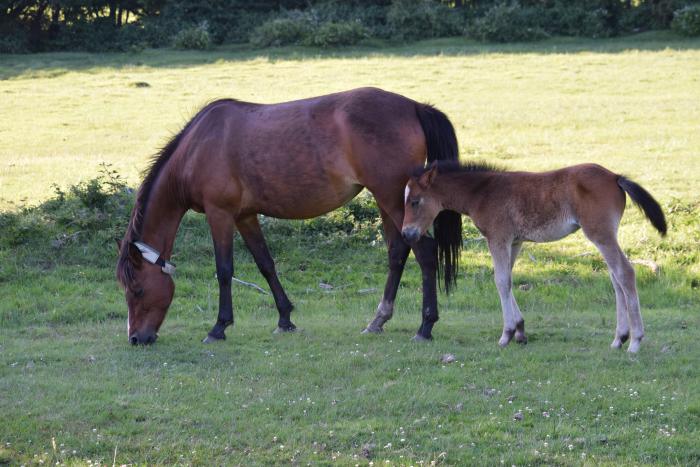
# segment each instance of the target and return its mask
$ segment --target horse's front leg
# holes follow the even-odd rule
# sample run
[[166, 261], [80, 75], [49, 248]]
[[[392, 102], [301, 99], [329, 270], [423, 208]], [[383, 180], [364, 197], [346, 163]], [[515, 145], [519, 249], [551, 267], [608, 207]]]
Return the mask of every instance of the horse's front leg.
[[378, 306], [374, 319], [368, 324], [363, 333], [379, 333], [383, 332], [383, 326], [393, 315], [394, 303], [401, 278], [410, 249], [409, 245], [403, 241], [399, 230], [385, 211], [380, 209], [388, 252], [389, 271], [382, 299]]
[[288, 332], [296, 330], [296, 326], [291, 321], [290, 316], [293, 306], [286, 294], [281, 284], [277, 275], [275, 265], [264, 238], [256, 215], [251, 215], [236, 219], [237, 227], [246, 245], [253, 257], [259, 270], [266, 280], [272, 292], [279, 314], [278, 326], [275, 332]]
[[232, 216], [227, 211], [216, 208], [208, 208], [206, 212], [207, 221], [210, 227], [214, 246], [217, 278], [219, 285], [219, 308], [217, 322], [204, 340], [207, 343], [225, 339], [225, 329], [234, 322], [231, 291], [231, 284], [233, 273], [233, 238], [234, 224]]
[[422, 313], [422, 323], [413, 340], [420, 341], [432, 340], [432, 329], [434, 325], [439, 319], [437, 297], [437, 284], [436, 280], [437, 264], [437, 241], [431, 237], [423, 236], [412, 247], [417, 261], [421, 269], [423, 298]]
[[[513, 306], [515, 302], [512, 292], [512, 281], [511, 270], [512, 266], [511, 255], [511, 245], [509, 242], [495, 241], [489, 239], [488, 242], [489, 249], [492, 257], [494, 269], [494, 279], [499, 295], [501, 303], [503, 316], [503, 332], [498, 344], [502, 347], [507, 346], [514, 336], [519, 323], [513, 310]], [[523, 334], [524, 332], [524, 323], [523, 325]]]

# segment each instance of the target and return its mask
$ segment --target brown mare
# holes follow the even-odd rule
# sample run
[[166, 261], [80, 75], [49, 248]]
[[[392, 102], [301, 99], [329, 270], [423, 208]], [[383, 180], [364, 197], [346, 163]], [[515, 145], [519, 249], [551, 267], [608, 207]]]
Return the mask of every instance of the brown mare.
[[205, 213], [213, 240], [220, 296], [218, 319], [205, 341], [225, 339], [225, 328], [233, 323], [231, 280], [233, 272], [232, 236], [237, 229], [271, 289], [279, 314], [278, 331], [291, 331], [296, 328], [289, 317], [293, 307], [281, 285], [256, 215], [301, 220], [324, 214], [352, 200], [365, 186], [374, 196], [382, 217], [389, 258], [389, 272], [382, 300], [366, 332], [381, 332], [383, 324], [391, 318], [397, 288], [411, 247], [422, 270], [423, 299], [422, 320], [416, 339], [430, 339], [433, 325], [438, 319], [435, 273], [442, 274], [447, 288], [454, 282], [461, 241], [461, 219], [458, 213], [446, 212], [435, 220], [435, 238], [424, 236], [409, 246], [399, 234], [403, 217], [403, 190], [412, 168], [427, 161], [458, 159], [458, 148], [453, 126], [443, 112], [399, 95], [372, 88], [360, 89], [280, 104], [264, 105], [227, 99], [215, 101], [201, 109], [154, 159], [140, 188], [124, 239], [120, 243], [117, 277], [125, 291], [128, 308], [128, 338], [133, 345], [153, 343], [174, 295], [173, 265], [168, 261], [172, 253], [175, 236], [183, 215], [188, 209]]
[[515, 335], [516, 342], [526, 342], [523, 318], [512, 293], [511, 272], [523, 241], [545, 242], [558, 240], [581, 228], [602, 254], [608, 266], [616, 298], [617, 325], [612, 348], [619, 348], [631, 336], [629, 352], [638, 352], [644, 333], [633, 268], [617, 243], [617, 231], [626, 203], [625, 191], [643, 211], [652, 224], [662, 235], [666, 235], [666, 221], [661, 208], [651, 195], [637, 184], [598, 165], [584, 164], [548, 172], [538, 173], [501, 171], [487, 165], [476, 164], [462, 165], [447, 162], [416, 170], [405, 188], [405, 216], [402, 229], [403, 237], [410, 242], [417, 240], [441, 211], [448, 209], [470, 216], [487, 241], [493, 260], [495, 281], [501, 301], [504, 325], [499, 344], [505, 347]]

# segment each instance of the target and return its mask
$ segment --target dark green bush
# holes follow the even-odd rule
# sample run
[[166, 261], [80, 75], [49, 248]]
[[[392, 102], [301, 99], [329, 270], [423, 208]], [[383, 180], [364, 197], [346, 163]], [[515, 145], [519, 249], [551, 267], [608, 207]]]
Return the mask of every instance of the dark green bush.
[[502, 3], [491, 8], [481, 17], [476, 20], [469, 32], [471, 36], [479, 40], [495, 42], [510, 42], [539, 40], [549, 36], [540, 25], [537, 16], [533, 13], [537, 10], [523, 8], [515, 3], [510, 4]]
[[173, 38], [173, 44], [175, 48], [186, 50], [206, 50], [212, 47], [212, 39], [209, 30], [209, 24], [204, 20], [202, 23], [182, 30]]
[[700, 36], [700, 5], [689, 5], [674, 12], [673, 20], [671, 26], [674, 31], [685, 36]]
[[16, 24], [8, 23], [0, 23], [0, 53], [10, 54], [25, 53], [29, 51], [28, 42], [28, 38], [25, 30]]
[[321, 47], [331, 47], [353, 45], [359, 42], [367, 36], [367, 30], [358, 22], [328, 22], [322, 24], [309, 35], [304, 42], [305, 45], [309, 45]]
[[411, 40], [425, 38], [455, 36], [463, 33], [463, 19], [457, 11], [442, 4], [431, 0], [393, 0], [387, 14], [387, 25], [392, 36], [398, 39]]
[[309, 15], [301, 12], [295, 12], [285, 17], [276, 18], [265, 22], [254, 30], [250, 37], [251, 44], [257, 47], [274, 47], [288, 45], [300, 44], [306, 40], [311, 36], [314, 29], [314, 21]]

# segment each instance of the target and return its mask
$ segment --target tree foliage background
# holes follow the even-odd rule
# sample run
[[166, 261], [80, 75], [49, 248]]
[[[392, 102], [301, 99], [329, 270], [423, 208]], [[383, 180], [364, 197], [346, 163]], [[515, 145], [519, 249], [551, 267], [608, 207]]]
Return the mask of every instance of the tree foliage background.
[[670, 28], [676, 15], [686, 14], [677, 23], [687, 27], [700, 12], [699, 2], [686, 0], [435, 0], [83, 0], [0, 0], [0, 54], [58, 50], [115, 51], [138, 50], [147, 47], [175, 46], [185, 48], [206, 48], [216, 44], [249, 42], [257, 46], [301, 44], [325, 47], [352, 44], [370, 38], [409, 40], [433, 37], [465, 35], [488, 41], [534, 40], [551, 35], [605, 37], [651, 29]]

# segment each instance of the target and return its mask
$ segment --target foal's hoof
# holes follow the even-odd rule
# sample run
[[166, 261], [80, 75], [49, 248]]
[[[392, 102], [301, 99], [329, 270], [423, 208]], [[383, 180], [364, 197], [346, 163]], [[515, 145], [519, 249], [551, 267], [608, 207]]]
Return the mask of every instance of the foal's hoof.
[[417, 333], [411, 340], [414, 342], [418, 342], [421, 343], [425, 342], [429, 342], [433, 340], [432, 336], [426, 337], [422, 335]]
[[380, 326], [373, 325], [369, 324], [361, 333], [362, 334], [380, 334], [384, 332], [383, 328]]
[[613, 341], [610, 346], [613, 349], [621, 349], [622, 345], [622, 343], [620, 339], [616, 337]]
[[640, 350], [641, 342], [642, 341], [638, 340], [633, 339], [630, 343], [627, 351], [630, 353], [636, 353]]
[[216, 342], [225, 340], [227, 338], [222, 333], [221, 337], [211, 336], [213, 335], [207, 335], [207, 337], [201, 341], [205, 344], [208, 344]]
[[526, 345], [528, 343], [528, 339], [526, 335], [521, 335], [523, 336], [516, 336], [515, 338], [515, 342], [522, 345]]

